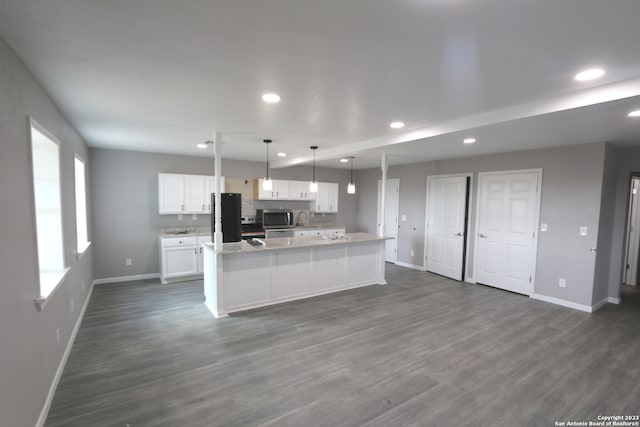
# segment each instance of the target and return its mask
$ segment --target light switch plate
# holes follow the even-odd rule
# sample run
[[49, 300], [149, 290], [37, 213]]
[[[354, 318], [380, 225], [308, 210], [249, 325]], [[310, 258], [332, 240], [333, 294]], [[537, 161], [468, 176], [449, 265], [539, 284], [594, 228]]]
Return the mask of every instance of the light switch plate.
[[540, 231], [545, 232], [546, 232], [548, 228], [547, 223], [541, 223], [540, 230]]
[[406, 215], [402, 215], [401, 218], [402, 221], [406, 221], [407, 220], [407, 216]]
[[587, 234], [587, 227], [581, 226], [579, 230], [579, 232], [580, 236], [586, 236]]

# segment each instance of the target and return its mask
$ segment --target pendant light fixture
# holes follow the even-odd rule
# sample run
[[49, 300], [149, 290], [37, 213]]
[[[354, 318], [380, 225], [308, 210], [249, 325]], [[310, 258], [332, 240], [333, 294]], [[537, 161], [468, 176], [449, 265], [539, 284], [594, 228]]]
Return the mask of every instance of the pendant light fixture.
[[318, 184], [316, 180], [315, 173], [315, 152], [318, 148], [318, 146], [312, 146], [310, 147], [313, 151], [313, 174], [312, 179], [310, 183], [309, 190], [312, 193], [317, 193], [318, 189]]
[[263, 184], [262, 186], [264, 191], [271, 191], [272, 189], [272, 181], [269, 175], [269, 144], [273, 141], [269, 139], [266, 139], [262, 141], [266, 144], [267, 149], [266, 166], [266, 175], [264, 179], [263, 180]]
[[350, 180], [347, 187], [347, 193], [350, 194], [355, 194], [356, 190], [356, 187], [353, 178], [353, 161], [355, 157], [350, 155], [351, 163]]

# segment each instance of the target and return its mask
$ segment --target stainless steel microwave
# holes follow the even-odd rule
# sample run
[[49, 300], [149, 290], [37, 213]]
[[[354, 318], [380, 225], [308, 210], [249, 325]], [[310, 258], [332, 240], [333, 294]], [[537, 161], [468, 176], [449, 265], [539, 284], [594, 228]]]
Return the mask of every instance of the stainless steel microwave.
[[264, 229], [271, 228], [285, 228], [294, 226], [293, 211], [289, 210], [266, 210], [258, 209], [256, 212], [257, 220], [262, 220], [262, 225]]

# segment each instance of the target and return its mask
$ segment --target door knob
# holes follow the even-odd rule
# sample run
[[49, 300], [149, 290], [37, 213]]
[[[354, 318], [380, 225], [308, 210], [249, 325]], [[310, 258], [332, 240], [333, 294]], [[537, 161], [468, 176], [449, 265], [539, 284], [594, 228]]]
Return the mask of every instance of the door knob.
[[486, 238], [487, 236], [481, 233], [480, 233], [477, 235], [481, 238]]
[[459, 237], [463, 236], [463, 234], [459, 232], [453, 235], [456, 236], [461, 236]]
[[590, 250], [590, 252], [595, 253], [597, 251], [596, 247], [592, 247]]

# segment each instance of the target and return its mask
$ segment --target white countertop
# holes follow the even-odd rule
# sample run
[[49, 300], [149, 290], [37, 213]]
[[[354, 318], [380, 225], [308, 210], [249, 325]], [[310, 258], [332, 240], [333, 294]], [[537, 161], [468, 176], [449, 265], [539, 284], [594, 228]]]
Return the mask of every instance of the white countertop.
[[224, 243], [222, 251], [216, 251], [213, 243], [205, 243], [204, 246], [215, 253], [223, 254], [240, 253], [252, 253], [263, 251], [288, 249], [309, 247], [356, 243], [392, 239], [391, 237], [380, 237], [366, 233], [348, 233], [342, 238], [333, 239], [325, 237], [320, 237], [316, 236], [310, 237], [297, 237], [281, 238], [261, 239], [266, 245], [253, 246], [245, 241], [230, 243]]

